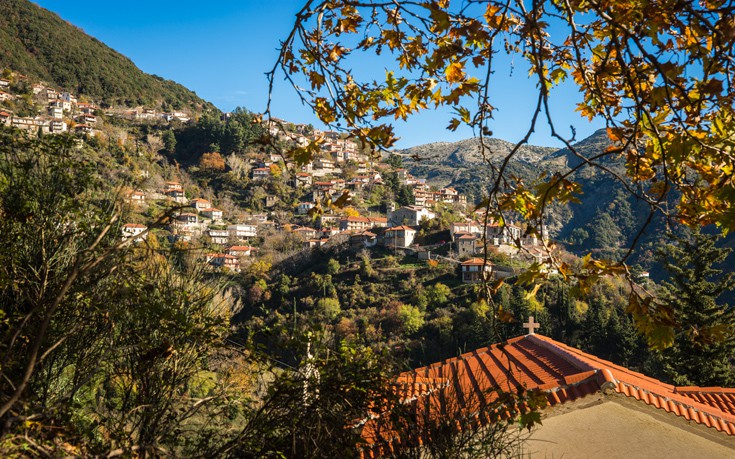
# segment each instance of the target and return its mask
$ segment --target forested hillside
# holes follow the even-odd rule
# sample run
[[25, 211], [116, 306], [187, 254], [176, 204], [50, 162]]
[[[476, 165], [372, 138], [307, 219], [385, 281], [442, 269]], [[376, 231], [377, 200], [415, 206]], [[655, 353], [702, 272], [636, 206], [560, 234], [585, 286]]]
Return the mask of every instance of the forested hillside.
[[[579, 195], [580, 203], [572, 203], [569, 207], [551, 206], [547, 211], [546, 224], [554, 238], [564, 243], [568, 249], [578, 254], [594, 253], [604, 258], [615, 259], [624, 256], [648, 217], [648, 206], [626, 190], [624, 186], [609, 173], [594, 168], [585, 168], [574, 178], [581, 184], [585, 194]], [[479, 151], [479, 140], [471, 139], [454, 143], [438, 143], [415, 147], [400, 152], [411, 173], [428, 178], [431, 185], [452, 186], [478, 202], [490, 185], [493, 175], [492, 168], [484, 163]], [[532, 180], [543, 171], [550, 173], [577, 166], [581, 159], [569, 150], [535, 146], [523, 146], [507, 167], [512, 175], [526, 181]], [[647, 269], [653, 267], [655, 247], [663, 243], [667, 223], [658, 215], [640, 236], [632, 261], [643, 264]], [[591, 159], [609, 146], [610, 142], [603, 129], [574, 144], [575, 153]], [[496, 166], [510, 151], [512, 144], [499, 139], [488, 139], [488, 157]], [[611, 171], [624, 175], [622, 159], [606, 158], [604, 165]], [[411, 162], [410, 157], [421, 158]]]
[[54, 14], [26, 0], [3, 0], [0, 4], [0, 67], [10, 68], [34, 80], [40, 80], [80, 95], [111, 105], [137, 106], [141, 105], [161, 107], [165, 110], [188, 109], [199, 112], [205, 109], [215, 109], [212, 104], [201, 99], [194, 92], [175, 82], [142, 72], [132, 61]]

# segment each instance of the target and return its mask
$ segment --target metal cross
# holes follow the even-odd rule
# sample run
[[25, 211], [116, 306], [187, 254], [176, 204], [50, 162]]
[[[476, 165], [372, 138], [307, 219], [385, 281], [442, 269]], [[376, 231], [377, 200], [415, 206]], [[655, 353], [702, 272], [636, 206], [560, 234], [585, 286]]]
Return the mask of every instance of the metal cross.
[[534, 322], [534, 316], [529, 316], [529, 318], [528, 322], [523, 324], [523, 328], [528, 328], [529, 333], [528, 334], [530, 335], [535, 334], [535, 329], [538, 329], [540, 326], [540, 324]]

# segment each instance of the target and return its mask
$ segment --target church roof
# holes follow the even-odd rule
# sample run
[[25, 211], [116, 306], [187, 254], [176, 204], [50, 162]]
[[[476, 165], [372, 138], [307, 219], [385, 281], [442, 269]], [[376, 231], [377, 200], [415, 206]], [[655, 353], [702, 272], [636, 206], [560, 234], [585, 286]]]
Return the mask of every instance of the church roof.
[[[715, 387], [675, 387], [538, 334], [532, 334], [511, 339], [505, 343], [483, 348], [443, 361], [400, 374], [397, 379], [397, 389], [402, 400], [406, 403], [417, 400], [422, 408], [431, 411], [436, 410], [434, 398], [441, 399], [442, 411], [448, 405], [469, 407], [471, 401], [476, 401], [475, 406], [495, 402], [499, 396], [497, 389], [507, 392], [516, 392], [519, 388], [542, 391], [546, 396], [549, 406], [561, 405], [599, 392], [628, 397], [671, 414], [729, 435], [735, 435], [735, 389]], [[394, 445], [378, 445], [372, 432], [373, 428], [368, 421], [362, 434], [366, 444], [362, 451], [363, 457], [379, 457], [387, 449], [392, 450]], [[504, 412], [496, 413], [495, 419], [509, 418], [509, 411], [519, 407], [506, 407]], [[476, 423], [483, 424], [495, 421], [480, 413]]]

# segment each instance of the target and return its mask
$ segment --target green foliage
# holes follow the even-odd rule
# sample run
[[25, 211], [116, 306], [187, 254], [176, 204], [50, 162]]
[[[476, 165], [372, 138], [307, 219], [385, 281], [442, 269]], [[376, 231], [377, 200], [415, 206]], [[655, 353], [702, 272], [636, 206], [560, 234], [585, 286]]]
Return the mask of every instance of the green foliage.
[[330, 258], [327, 264], [327, 270], [328, 274], [333, 275], [335, 275], [339, 273], [341, 267], [339, 262], [336, 260], [332, 258]]
[[164, 133], [163, 137], [164, 147], [166, 151], [169, 155], [174, 155], [176, 148], [176, 138], [173, 130], [169, 129]]
[[[229, 328], [229, 301], [216, 300], [220, 288], [202, 281], [202, 275], [170, 263], [158, 250], [127, 246], [121, 241], [119, 221], [124, 218], [111, 180], [102, 178], [89, 158], [94, 152], [77, 149], [71, 137], [51, 136], [31, 140], [14, 131], [1, 130], [0, 153], [0, 229], [0, 307], [1, 313], [0, 342], [4, 359], [0, 372], [0, 417], [4, 426], [2, 455], [10, 454], [27, 433], [24, 419], [37, 419], [36, 441], [44, 442], [48, 432], [67, 440], [49, 444], [49, 451], [59, 447], [84, 448], [82, 455], [104, 454], [119, 448], [122, 454], [157, 454], [162, 449], [175, 456], [210, 442], [208, 426], [226, 422], [220, 411], [226, 390], [219, 375], [205, 384], [202, 378], [210, 361], [221, 348]], [[201, 400], [193, 399], [194, 391], [206, 391]], [[182, 436], [182, 429], [200, 434]]]
[[401, 322], [403, 330], [408, 334], [412, 334], [415, 333], [423, 327], [424, 323], [424, 314], [418, 307], [406, 304], [402, 304], [398, 310], [398, 315]]
[[197, 123], [185, 126], [176, 132], [177, 147], [175, 157], [179, 161], [186, 164], [192, 164], [198, 162], [201, 155], [206, 152], [215, 151], [220, 153], [225, 157], [232, 154], [241, 154], [263, 135], [263, 129], [261, 125], [255, 122], [254, 116], [245, 109], [237, 107], [224, 122], [219, 116], [213, 113], [206, 113], [201, 116]]
[[316, 307], [316, 311], [325, 318], [329, 321], [335, 320], [341, 313], [341, 309], [340, 304], [338, 299], [334, 298], [322, 298], [317, 301]]
[[440, 307], [448, 301], [452, 294], [451, 289], [447, 286], [441, 283], [437, 282], [436, 284], [432, 285], [426, 289], [426, 295], [429, 307], [434, 308]]
[[660, 309], [669, 316], [678, 329], [672, 346], [662, 351], [661, 356], [665, 372], [678, 385], [722, 386], [729, 387], [735, 384], [735, 342], [732, 337], [735, 324], [735, 309], [718, 301], [721, 295], [735, 287], [735, 272], [723, 272], [720, 266], [730, 253], [731, 249], [717, 247], [718, 235], [708, 235], [696, 230], [661, 248], [659, 256], [670, 276], [668, 282], [664, 282]]

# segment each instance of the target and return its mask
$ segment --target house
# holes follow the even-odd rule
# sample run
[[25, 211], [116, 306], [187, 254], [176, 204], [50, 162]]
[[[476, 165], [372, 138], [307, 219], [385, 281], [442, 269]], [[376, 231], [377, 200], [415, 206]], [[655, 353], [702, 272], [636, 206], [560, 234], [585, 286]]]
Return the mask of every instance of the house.
[[4, 111], [0, 111], [0, 124], [2, 124], [8, 126], [12, 124], [12, 114], [9, 113]]
[[172, 181], [167, 181], [169, 182], [165, 182], [165, 192], [172, 190], [178, 190], [183, 191], [183, 187], [180, 182]]
[[9, 81], [5, 79], [0, 79], [0, 88], [8, 88], [10, 85], [10, 81]]
[[455, 240], [458, 233], [461, 235], [466, 234], [471, 234], [477, 236], [482, 236], [482, 225], [478, 222], [474, 220], [469, 220], [464, 222], [455, 222], [451, 224], [450, 229], [450, 234], [453, 240]]
[[164, 194], [178, 203], [185, 203], [186, 199], [185, 194], [183, 190], [183, 186], [179, 182], [171, 181], [165, 183]]
[[14, 98], [14, 96], [13, 95], [6, 92], [0, 90], [0, 101], [4, 101], [13, 100]]
[[482, 240], [474, 234], [457, 234], [458, 237], [455, 239], [457, 253], [460, 258], [469, 257], [475, 256], [482, 247]]
[[93, 115], [87, 114], [82, 114], [75, 117], [76, 121], [81, 123], [88, 124], [96, 124], [97, 122], [97, 117]]
[[172, 114], [173, 118], [177, 120], [182, 122], [186, 122], [190, 121], [190, 117], [187, 113], [183, 112], [173, 112]]
[[339, 222], [339, 226], [340, 230], [345, 231], [363, 231], [371, 228], [371, 224], [370, 220], [366, 217], [358, 216], [349, 216], [342, 218]]
[[200, 210], [200, 214], [205, 218], [210, 219], [214, 221], [221, 221], [223, 218], [223, 211], [219, 209], [215, 208], [208, 208]]
[[180, 190], [173, 189], [165, 192], [165, 195], [169, 197], [171, 199], [178, 203], [185, 203], [186, 199], [184, 191]]
[[122, 226], [122, 237], [124, 241], [130, 238], [134, 238], [132, 242], [141, 242], [146, 239], [148, 233], [144, 234], [148, 229], [145, 225], [132, 223], [129, 223]]
[[205, 256], [206, 262], [213, 267], [236, 272], [240, 272], [240, 261], [238, 257], [228, 254], [220, 254], [212, 253]]
[[205, 234], [210, 238], [212, 244], [224, 245], [229, 242], [229, 232], [225, 229], [226, 230], [216, 229], [208, 229]]
[[56, 100], [51, 101], [49, 104], [49, 108], [58, 108], [62, 110], [63, 112], [67, 112], [71, 111], [72, 106], [70, 102], [56, 99]]
[[64, 101], [66, 101], [75, 104], [77, 103], [77, 98], [72, 94], [68, 92], [62, 92], [59, 96], [58, 98]]
[[295, 174], [294, 185], [300, 187], [310, 187], [313, 182], [312, 174], [304, 172], [299, 172]]
[[358, 190], [363, 188], [369, 184], [370, 180], [369, 176], [365, 175], [361, 175], [353, 178], [347, 183], [347, 186], [352, 189]]
[[337, 227], [321, 227], [320, 230], [321, 237], [326, 238], [331, 238], [331, 237], [341, 233], [341, 230]]
[[246, 238], [257, 237], [257, 226], [253, 224], [238, 223], [238, 224], [229, 225], [227, 229], [232, 239], [239, 240]]
[[12, 117], [11, 124], [15, 127], [22, 130], [31, 131], [35, 131], [39, 129], [44, 130], [45, 126], [48, 131], [48, 125], [45, 121], [38, 117], [34, 118], [26, 117]]
[[489, 279], [492, 273], [492, 263], [488, 261], [486, 264], [483, 259], [477, 258], [472, 258], [461, 263], [460, 267], [462, 275], [462, 279], [463, 283], [476, 283], [482, 281], [484, 278]]
[[517, 240], [521, 237], [522, 231], [520, 227], [511, 223], [502, 224], [498, 223], [489, 223], [486, 228], [486, 236], [489, 242], [492, 241], [494, 245], [505, 244], [511, 243]]
[[250, 218], [260, 224], [265, 223], [268, 221], [268, 215], [264, 213], [260, 214], [251, 214]]
[[312, 239], [316, 238], [318, 231], [315, 229], [307, 227], [297, 227], [292, 230], [293, 234], [296, 235], [305, 240]]
[[459, 193], [456, 189], [450, 187], [439, 189], [438, 196], [438, 201], [445, 203], [453, 203], [466, 204], [466, 196]]
[[191, 200], [189, 206], [195, 208], [197, 212], [201, 212], [202, 210], [211, 208], [212, 206], [211, 202], [205, 199], [200, 198], [196, 198], [196, 199]]
[[390, 228], [383, 233], [383, 244], [389, 248], [405, 248], [410, 246], [413, 242], [417, 231], [408, 226], [402, 225]]
[[315, 203], [311, 202], [301, 202], [297, 207], [297, 214], [302, 215], [306, 215], [311, 209], [315, 207]]
[[317, 219], [318, 227], [322, 228], [326, 227], [339, 226], [339, 222], [341, 218], [340, 216], [333, 214], [320, 214]]
[[429, 220], [435, 218], [435, 214], [424, 207], [418, 206], [404, 206], [394, 211], [389, 214], [387, 224], [391, 226], [407, 225], [410, 226], [418, 226], [422, 220], [426, 219]]
[[60, 107], [49, 106], [48, 111], [48, 115], [53, 118], [58, 119], [62, 119], [63, 117], [63, 109]]
[[230, 247], [227, 251], [228, 254], [233, 256], [240, 257], [249, 257], [253, 255], [253, 253], [256, 249], [250, 246], [242, 246], [236, 245]]
[[64, 132], [67, 132], [68, 128], [68, 126], [65, 121], [59, 120], [51, 120], [49, 123], [49, 132], [53, 134], [60, 134]]
[[[514, 454], [520, 457], [559, 458], [606, 457], [627, 458], [735, 458], [735, 389], [716, 387], [681, 387], [668, 384], [533, 332], [537, 325], [530, 316], [525, 326], [530, 333], [397, 375], [395, 387], [401, 398], [400, 403], [418, 411], [421, 419], [457, 419], [456, 428], [482, 428], [494, 422], [506, 422], [508, 412], [523, 412], [524, 408], [511, 401], [501, 404], [503, 393], [527, 392], [539, 396], [542, 425], [536, 426]], [[404, 438], [386, 436], [390, 421], [380, 424], [379, 414], [362, 424], [362, 444], [358, 452], [360, 458], [379, 457], [393, 452], [409, 441]], [[428, 438], [419, 432], [418, 438]]]
[[305, 240], [302, 244], [302, 248], [305, 249], [310, 249], [320, 247], [328, 242], [330, 240], [327, 238], [311, 238], [307, 240]]
[[270, 168], [266, 167], [259, 167], [254, 169], [253, 168], [252, 175], [253, 180], [264, 180], [271, 176], [271, 172]]
[[352, 248], [359, 248], [363, 247], [368, 248], [375, 247], [377, 244], [377, 235], [369, 231], [362, 231], [350, 235], [349, 243]]
[[86, 124], [79, 124], [74, 127], [74, 129], [76, 133], [85, 134], [89, 134], [93, 132], [93, 128], [90, 126]]
[[430, 204], [434, 203], [434, 192], [418, 189], [413, 189], [414, 201], [414, 205], [417, 206], [423, 207]]
[[175, 225], [179, 226], [183, 226], [195, 224], [198, 224], [198, 219], [197, 214], [186, 212], [188, 213], [181, 213], [175, 217]]
[[79, 103], [78, 102], [77, 107], [81, 113], [89, 115], [94, 115], [96, 111], [97, 107], [93, 104], [89, 103]]
[[388, 219], [385, 217], [367, 217], [370, 222], [372, 228], [384, 228], [388, 226]]
[[334, 172], [335, 166], [333, 160], [323, 158], [319, 158], [313, 161], [313, 167], [324, 172], [325, 173], [329, 173]]

